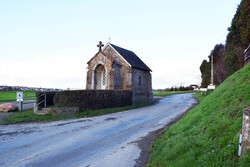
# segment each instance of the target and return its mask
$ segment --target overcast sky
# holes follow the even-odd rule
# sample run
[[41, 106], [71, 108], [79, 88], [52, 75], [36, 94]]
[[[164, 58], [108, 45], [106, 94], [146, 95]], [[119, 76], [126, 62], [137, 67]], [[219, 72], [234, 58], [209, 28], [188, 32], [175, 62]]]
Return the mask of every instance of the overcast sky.
[[225, 43], [228, 28], [235, 13], [240, 0], [124, 0], [122, 1], [116, 0], [42, 0], [38, 1], [32, 0], [0, 0], [0, 85], [11, 85], [36, 87], [85, 89], [86, 83], [87, 61], [95, 55], [98, 50], [96, 46], [100, 40], [106, 45], [110, 36], [111, 43], [132, 51], [144, 61], [152, 70], [152, 85], [154, 89], [174, 86], [194, 84], [199, 84], [201, 80], [199, 68], [203, 60], [207, 58], [214, 46], [219, 43]]

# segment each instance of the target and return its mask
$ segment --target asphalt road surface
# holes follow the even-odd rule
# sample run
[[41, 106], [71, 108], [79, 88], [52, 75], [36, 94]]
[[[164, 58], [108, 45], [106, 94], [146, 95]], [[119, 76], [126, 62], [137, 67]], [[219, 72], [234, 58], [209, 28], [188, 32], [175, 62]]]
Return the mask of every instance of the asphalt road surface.
[[0, 126], [0, 166], [9, 167], [95, 167], [131, 167], [136, 165], [136, 161], [143, 153], [139, 147], [137, 142], [151, 132], [155, 131], [163, 127], [173, 119], [187, 111], [196, 101], [191, 94], [181, 94], [171, 96], [161, 99], [158, 104], [146, 107], [97, 117], [42, 123], [34, 123], [11, 125], [4, 125]]

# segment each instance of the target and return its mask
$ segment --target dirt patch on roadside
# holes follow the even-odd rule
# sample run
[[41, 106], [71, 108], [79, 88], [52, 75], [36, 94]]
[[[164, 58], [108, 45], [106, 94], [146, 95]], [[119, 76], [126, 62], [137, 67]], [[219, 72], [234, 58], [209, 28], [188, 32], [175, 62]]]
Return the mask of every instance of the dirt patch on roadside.
[[155, 131], [149, 133], [148, 135], [137, 141], [134, 143], [137, 143], [139, 148], [141, 149], [141, 153], [139, 158], [137, 160], [136, 158], [136, 163], [134, 167], [143, 167], [147, 166], [150, 156], [150, 150], [149, 150], [151, 145], [157, 137], [159, 137], [165, 133], [166, 132], [166, 128], [169, 127], [178, 121], [189, 111], [199, 104], [198, 99], [197, 102], [192, 105], [187, 111], [177, 117], [173, 119], [167, 124], [162, 128]]

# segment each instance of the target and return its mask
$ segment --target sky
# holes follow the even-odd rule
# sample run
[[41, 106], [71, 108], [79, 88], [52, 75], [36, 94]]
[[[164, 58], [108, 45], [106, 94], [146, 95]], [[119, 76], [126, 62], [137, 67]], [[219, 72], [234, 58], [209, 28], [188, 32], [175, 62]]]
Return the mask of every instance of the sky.
[[225, 43], [228, 28], [241, 0], [143, 0], [56, 0], [44, 0], [40, 1], [28, 0], [0, 0], [0, 85], [39, 87], [47, 88], [76, 89], [86, 89], [86, 81], [87, 63], [98, 51], [97, 45], [100, 40], [105, 44], [109, 42], [116, 45], [132, 51], [146, 63], [152, 70], [152, 85], [153, 89], [162, 89], [174, 86], [187, 86], [191, 84], [200, 84], [201, 80], [201, 76], [199, 68], [203, 60], [206, 59], [216, 44]]

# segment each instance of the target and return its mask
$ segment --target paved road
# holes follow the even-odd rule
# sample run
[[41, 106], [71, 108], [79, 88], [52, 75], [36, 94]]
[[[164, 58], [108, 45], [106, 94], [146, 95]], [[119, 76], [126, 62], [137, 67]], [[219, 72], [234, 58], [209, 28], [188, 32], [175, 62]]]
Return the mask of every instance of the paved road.
[[136, 141], [151, 132], [161, 128], [170, 121], [190, 108], [196, 101], [191, 94], [181, 94], [171, 96], [161, 99], [159, 103], [155, 105], [138, 109], [131, 110], [97, 117], [60, 121], [45, 123], [34, 123], [14, 125], [4, 125], [0, 126], [0, 166], [9, 167], [17, 166], [39, 167], [85, 167], [115, 167], [119, 166], [124, 167], [130, 167], [135, 165], [135, 161], [140, 155], [141, 151], [135, 141]]

